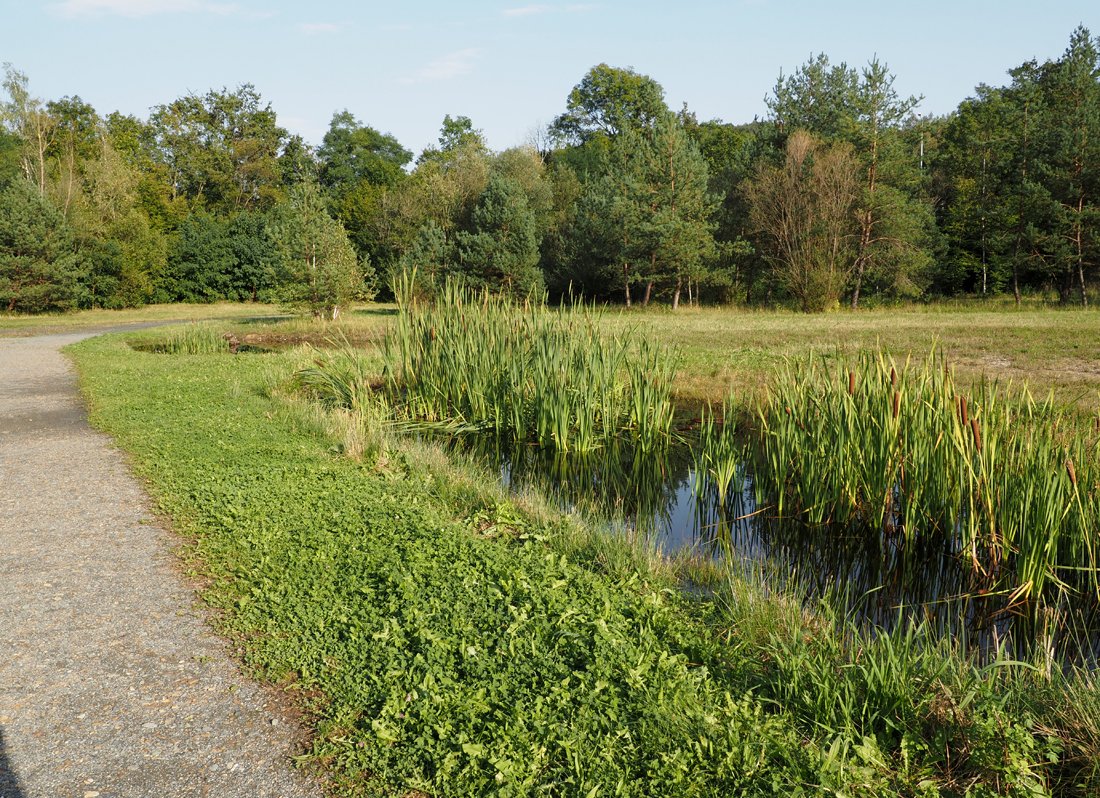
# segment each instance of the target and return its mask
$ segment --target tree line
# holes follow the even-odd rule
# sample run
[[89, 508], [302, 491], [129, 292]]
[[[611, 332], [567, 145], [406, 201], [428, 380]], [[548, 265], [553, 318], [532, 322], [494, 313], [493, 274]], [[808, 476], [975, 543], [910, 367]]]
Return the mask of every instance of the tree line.
[[1062, 302], [1087, 305], [1100, 275], [1100, 41], [1078, 27], [1061, 58], [1016, 66], [1003, 87], [980, 86], [951, 115], [918, 117], [919, 98], [898, 96], [889, 67], [876, 59], [859, 69], [818, 54], [778, 80], [766, 99], [766, 114], [746, 125], [700, 120], [687, 108], [671, 110], [657, 81], [631, 70], [597, 64], [568, 94], [563, 112], [528, 145], [493, 153], [470, 118], [445, 116], [437, 143], [415, 156], [395, 139], [344, 111], [336, 113], [317, 148], [279, 126], [275, 111], [251, 85], [190, 95], [153, 108], [146, 120], [116, 112], [103, 116], [77, 96], [44, 102], [31, 93], [26, 75], [6, 64], [0, 112], [0, 310], [26, 312], [180, 301], [278, 301], [334, 317], [345, 303], [386, 291], [391, 275], [414, 270], [425, 293], [450, 277], [494, 291], [619, 301], [625, 304], [724, 302], [795, 306], [807, 311], [962, 294], [1056, 292]]

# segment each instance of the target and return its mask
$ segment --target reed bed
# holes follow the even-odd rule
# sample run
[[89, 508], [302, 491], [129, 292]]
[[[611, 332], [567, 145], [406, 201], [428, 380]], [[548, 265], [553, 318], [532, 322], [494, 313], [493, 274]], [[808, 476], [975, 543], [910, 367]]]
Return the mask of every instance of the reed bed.
[[744, 441], [738, 434], [736, 421], [739, 407], [732, 391], [724, 400], [720, 417], [710, 405], [705, 406], [701, 415], [698, 444], [694, 450], [694, 460], [697, 496], [704, 497], [712, 486], [721, 506], [726, 503], [732, 491], [738, 494], [744, 490], [747, 477], [745, 466], [748, 460], [748, 451]]
[[384, 344], [384, 386], [391, 405], [411, 420], [466, 429], [484, 429], [561, 452], [592, 452], [618, 439], [648, 451], [666, 447], [672, 434], [674, 361], [665, 350], [628, 334], [611, 339], [601, 333], [598, 313], [580, 305], [564, 311], [549, 310], [542, 304], [472, 292], [451, 282], [443, 287], [434, 303], [417, 302], [411, 289], [395, 291], [401, 300], [398, 318]]
[[229, 353], [230, 347], [219, 327], [209, 323], [192, 323], [171, 330], [163, 340], [155, 343], [151, 346], [152, 350], [168, 354], [176, 354], [199, 355]]
[[980, 574], [995, 578], [1011, 576], [1012, 600], [1024, 602], [1052, 588], [1085, 587], [1100, 596], [1098, 581], [1100, 516], [1100, 473], [1097, 429], [1084, 430], [1049, 399], [1036, 402], [1025, 389], [1008, 402], [996, 384], [984, 383], [962, 392], [942, 359], [933, 352], [925, 360], [898, 365], [881, 354], [865, 353], [855, 362], [831, 371], [819, 357], [787, 367], [773, 382], [768, 398], [759, 406], [760, 446], [754, 473], [758, 502], [771, 502], [780, 517], [800, 519], [813, 525], [866, 526], [907, 543], [938, 538]]

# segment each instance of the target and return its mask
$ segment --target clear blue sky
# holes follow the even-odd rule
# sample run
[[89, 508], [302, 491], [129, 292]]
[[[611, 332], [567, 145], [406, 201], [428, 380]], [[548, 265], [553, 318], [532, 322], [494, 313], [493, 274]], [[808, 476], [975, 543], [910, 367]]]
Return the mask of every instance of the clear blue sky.
[[1056, 58], [1065, 49], [1072, 29], [1081, 22], [1100, 35], [1100, 1], [953, 0], [853, 2], [747, 0], [659, 2], [557, 2], [536, 0], [387, 2], [261, 2], [257, 0], [0, 0], [0, 58], [28, 75], [32, 93], [47, 100], [77, 94], [104, 113], [117, 110], [145, 117], [151, 107], [188, 93], [252, 82], [275, 109], [281, 124], [317, 145], [334, 111], [347, 108], [362, 121], [393, 134], [414, 153], [435, 140], [443, 114], [470, 116], [495, 150], [519, 144], [563, 110], [568, 93], [591, 66], [603, 62], [648, 74], [662, 85], [674, 110], [686, 102], [700, 118], [744, 122], [765, 114], [764, 99], [781, 69], [790, 72], [815, 52], [826, 52], [832, 61], [861, 65], [876, 54], [890, 66], [902, 94], [924, 94], [921, 113], [947, 114], [980, 83], [1004, 84], [1006, 70], [1028, 59]]

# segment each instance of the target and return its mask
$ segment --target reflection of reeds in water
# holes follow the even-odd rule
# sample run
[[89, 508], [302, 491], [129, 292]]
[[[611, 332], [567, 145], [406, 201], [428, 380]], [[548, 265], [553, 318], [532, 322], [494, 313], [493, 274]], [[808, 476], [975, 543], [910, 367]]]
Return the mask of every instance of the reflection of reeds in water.
[[708, 483], [713, 484], [719, 497], [727, 497], [732, 489], [736, 493], [740, 493], [744, 486], [743, 476], [747, 453], [744, 443], [738, 438], [736, 423], [737, 406], [735, 396], [731, 393], [726, 398], [723, 404], [721, 419], [717, 417], [713, 408], [708, 405], [703, 411], [700, 424], [698, 445], [695, 451], [695, 466], [698, 483], [697, 493], [704, 494]]
[[385, 343], [385, 384], [391, 403], [413, 420], [432, 422], [449, 421], [478, 426], [562, 452], [583, 452], [597, 450], [620, 437], [647, 451], [666, 447], [671, 435], [673, 362], [664, 350], [629, 335], [613, 340], [600, 333], [597, 314], [579, 305], [566, 313], [549, 310], [544, 305], [471, 292], [454, 283], [446, 284], [434, 303], [405, 302]]
[[995, 385], [981, 384], [968, 396], [957, 390], [951, 373], [934, 354], [915, 366], [907, 361], [901, 372], [883, 356], [867, 354], [835, 380], [816, 359], [789, 368], [774, 382], [769, 398], [760, 409], [761, 458], [755, 469], [760, 494], [769, 498], [779, 516], [797, 518], [811, 525], [838, 528], [862, 525], [910, 544], [938, 537], [959, 550], [975, 573], [1011, 579], [1012, 600], [1027, 603], [1051, 589], [1063, 590], [1071, 585], [1097, 591], [1097, 534], [1100, 529], [1100, 470], [1097, 466], [1097, 440], [1081, 434], [1050, 400], [1036, 403], [1025, 391], [1017, 402], [1004, 402]]

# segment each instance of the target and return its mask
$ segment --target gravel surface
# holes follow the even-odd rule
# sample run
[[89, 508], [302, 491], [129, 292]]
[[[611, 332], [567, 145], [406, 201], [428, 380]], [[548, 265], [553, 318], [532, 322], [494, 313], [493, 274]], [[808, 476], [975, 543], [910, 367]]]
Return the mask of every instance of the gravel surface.
[[72, 369], [58, 349], [92, 333], [0, 339], [0, 798], [243, 798], [321, 796], [321, 788], [294, 770], [289, 760], [300, 731], [264, 690], [237, 671], [224, 642], [207, 627], [193, 593], [176, 566], [170, 534], [156, 524], [147, 499], [107, 437], [89, 428]]

